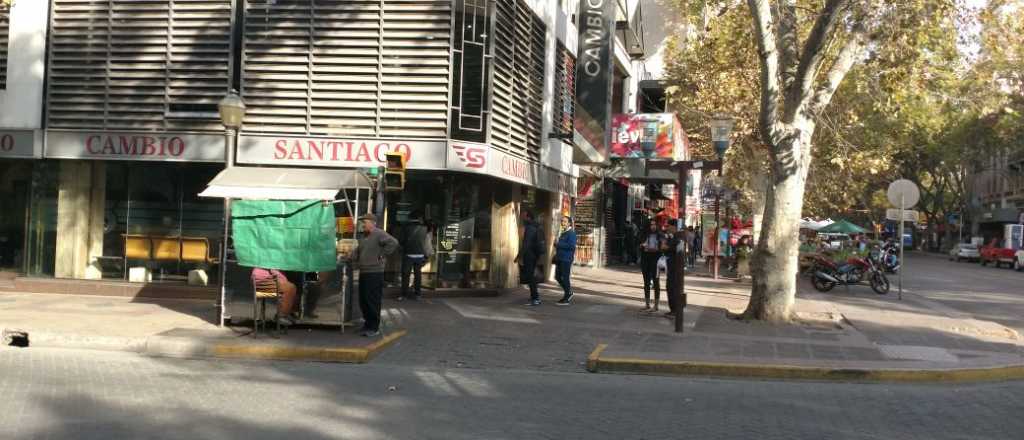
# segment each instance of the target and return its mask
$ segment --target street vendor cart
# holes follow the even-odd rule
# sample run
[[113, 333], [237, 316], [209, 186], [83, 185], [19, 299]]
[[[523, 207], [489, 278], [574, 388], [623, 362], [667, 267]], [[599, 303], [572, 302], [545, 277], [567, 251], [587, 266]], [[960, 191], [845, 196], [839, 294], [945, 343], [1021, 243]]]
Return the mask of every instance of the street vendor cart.
[[221, 297], [219, 304], [221, 325], [251, 321], [256, 317], [254, 288], [250, 275], [253, 268], [278, 269], [299, 288], [298, 324], [339, 326], [342, 332], [347, 324], [358, 318], [358, 308], [353, 307], [353, 272], [348, 263], [348, 254], [355, 246], [358, 234], [354, 219], [371, 211], [374, 200], [374, 183], [358, 170], [243, 167], [230, 167], [218, 174], [199, 196], [225, 198], [225, 237], [230, 237], [222, 250]]

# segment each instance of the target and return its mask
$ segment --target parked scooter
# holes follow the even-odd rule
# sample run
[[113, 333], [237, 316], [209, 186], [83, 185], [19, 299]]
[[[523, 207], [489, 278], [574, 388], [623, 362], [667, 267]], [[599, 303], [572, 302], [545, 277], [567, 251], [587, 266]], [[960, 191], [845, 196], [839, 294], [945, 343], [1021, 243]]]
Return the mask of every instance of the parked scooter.
[[901, 262], [899, 256], [899, 250], [896, 243], [888, 240], [883, 246], [879, 255], [876, 260], [876, 263], [887, 273], [894, 274], [898, 272], [901, 267]]
[[[878, 294], [887, 294], [890, 289], [890, 284], [886, 276], [873, 259], [869, 257], [861, 258], [851, 258], [847, 263], [839, 265], [827, 258], [818, 256], [815, 260], [812, 280], [812, 284], [817, 291], [828, 292], [838, 285], [846, 286], [859, 284], [866, 277], [872, 289]], [[855, 259], [858, 262], [850, 262]]]

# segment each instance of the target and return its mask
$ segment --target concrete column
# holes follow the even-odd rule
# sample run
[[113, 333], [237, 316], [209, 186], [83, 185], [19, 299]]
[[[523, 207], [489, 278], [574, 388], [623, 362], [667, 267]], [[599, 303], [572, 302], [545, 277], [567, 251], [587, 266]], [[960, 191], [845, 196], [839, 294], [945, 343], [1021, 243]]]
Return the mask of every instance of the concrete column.
[[494, 198], [491, 202], [491, 253], [490, 280], [493, 287], [498, 288], [513, 288], [518, 286], [519, 280], [519, 274], [518, 267], [514, 260], [519, 250], [519, 237], [517, 217], [520, 211], [521, 194], [517, 186], [503, 183], [495, 183]]
[[55, 277], [60, 278], [98, 278], [98, 272], [87, 270], [94, 256], [102, 255], [105, 194], [105, 164], [82, 161], [62, 161], [59, 168]]

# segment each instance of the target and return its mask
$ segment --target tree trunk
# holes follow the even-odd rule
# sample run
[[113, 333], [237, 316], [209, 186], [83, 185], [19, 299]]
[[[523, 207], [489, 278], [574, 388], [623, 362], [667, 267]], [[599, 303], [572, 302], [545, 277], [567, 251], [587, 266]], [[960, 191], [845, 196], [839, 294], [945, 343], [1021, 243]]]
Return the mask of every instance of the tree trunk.
[[[803, 197], [809, 161], [805, 159], [810, 136], [794, 136], [785, 141], [780, 150], [792, 153], [793, 160], [776, 162], [772, 179], [767, 188], [766, 202], [760, 235], [751, 263], [753, 282], [751, 298], [743, 318], [785, 323], [791, 319], [795, 298], [798, 267], [799, 237], [799, 224], [802, 211]], [[799, 131], [812, 134], [813, 128]]]

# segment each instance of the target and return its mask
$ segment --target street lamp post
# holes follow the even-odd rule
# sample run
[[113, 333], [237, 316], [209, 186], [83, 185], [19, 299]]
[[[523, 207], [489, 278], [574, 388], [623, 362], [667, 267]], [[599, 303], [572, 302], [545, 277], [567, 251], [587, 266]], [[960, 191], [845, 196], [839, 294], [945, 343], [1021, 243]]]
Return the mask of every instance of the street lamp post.
[[[715, 115], [711, 121], [712, 143], [720, 161], [724, 161], [724, 156], [730, 145], [731, 139], [731, 134], [734, 123], [733, 119], [724, 115]], [[720, 238], [721, 228], [720, 213], [721, 193], [720, 188], [716, 193], [716, 211], [715, 216], [716, 220], [714, 241], [713, 279], [719, 279], [721, 242]], [[722, 168], [718, 167], [718, 176], [722, 177], [723, 173]]]
[[[231, 90], [218, 104], [219, 113], [221, 121], [225, 128], [225, 169], [234, 167], [237, 132], [242, 125], [246, 107], [243, 100], [235, 90]], [[227, 253], [230, 222], [231, 198], [224, 198], [224, 219], [223, 234], [220, 259], [220, 278], [219, 325], [224, 326], [224, 309], [226, 302], [226, 281]]]

